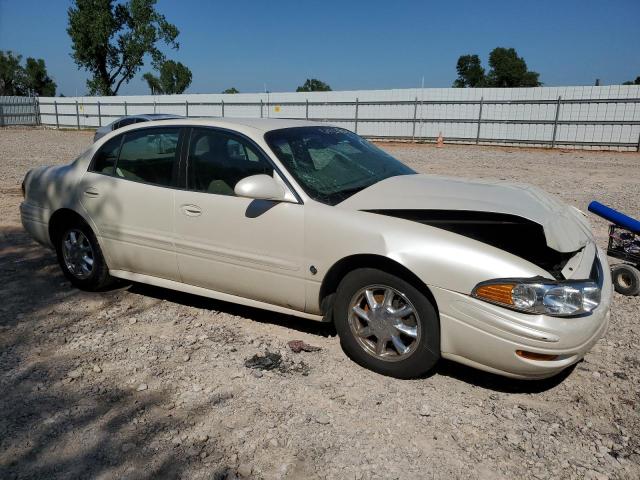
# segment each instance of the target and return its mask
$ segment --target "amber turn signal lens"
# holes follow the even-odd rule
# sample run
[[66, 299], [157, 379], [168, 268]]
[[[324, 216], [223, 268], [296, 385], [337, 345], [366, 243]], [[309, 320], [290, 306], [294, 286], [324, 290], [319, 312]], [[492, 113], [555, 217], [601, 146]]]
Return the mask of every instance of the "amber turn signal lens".
[[507, 305], [513, 305], [512, 293], [514, 286], [513, 284], [488, 284], [477, 287], [475, 291], [475, 296], [484, 300], [495, 302]]
[[516, 350], [516, 354], [521, 357], [532, 360], [543, 361], [551, 361], [557, 359], [559, 355], [554, 355], [537, 353], [520, 350]]

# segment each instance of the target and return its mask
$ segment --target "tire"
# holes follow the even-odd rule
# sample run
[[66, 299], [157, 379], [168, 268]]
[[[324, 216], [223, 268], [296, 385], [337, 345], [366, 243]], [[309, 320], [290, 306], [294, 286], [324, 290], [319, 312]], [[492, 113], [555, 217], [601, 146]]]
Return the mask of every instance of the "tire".
[[[435, 306], [424, 294], [413, 285], [401, 278], [377, 269], [363, 268], [352, 271], [343, 278], [338, 287], [333, 308], [334, 322], [344, 351], [350, 358], [363, 367], [384, 375], [402, 379], [416, 378], [426, 374], [433, 368], [440, 358], [440, 328], [438, 316]], [[375, 303], [373, 309], [370, 303]]]
[[617, 264], [612, 267], [611, 270], [612, 279], [614, 286], [616, 292], [628, 296], [634, 296], [640, 294], [640, 270], [631, 265], [625, 264]]
[[[73, 221], [63, 225], [55, 239], [55, 246], [59, 265], [64, 275], [73, 285], [82, 290], [91, 291], [99, 291], [111, 284], [113, 279], [110, 275], [98, 242], [92, 230], [86, 223], [79, 221]], [[80, 265], [89, 266], [86, 258], [90, 258], [91, 262], [90, 269], [81, 268]], [[73, 238], [77, 239], [75, 243], [81, 246], [80, 251], [74, 245]]]

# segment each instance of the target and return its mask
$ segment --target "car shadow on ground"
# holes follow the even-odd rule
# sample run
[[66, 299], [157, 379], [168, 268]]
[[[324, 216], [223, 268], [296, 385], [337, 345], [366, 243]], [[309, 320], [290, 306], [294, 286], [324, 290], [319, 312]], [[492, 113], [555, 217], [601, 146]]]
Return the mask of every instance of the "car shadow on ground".
[[319, 322], [285, 314], [214, 299], [139, 283], [131, 283], [127, 290], [129, 293], [142, 295], [179, 304], [186, 306], [240, 316], [259, 323], [266, 323], [279, 326], [303, 333], [325, 337], [336, 336], [336, 331], [332, 323]]
[[441, 359], [437, 366], [429, 375], [437, 374], [447, 376], [483, 389], [504, 393], [541, 393], [552, 389], [563, 383], [571, 374], [575, 368], [575, 365], [569, 367], [557, 375], [548, 379], [536, 380], [523, 380], [510, 378], [483, 371], [445, 359]]
[[[61, 274], [53, 252], [34, 243], [20, 228], [0, 227], [0, 406], [0, 478], [40, 479], [45, 478], [134, 478], [138, 479], [181, 478], [191, 466], [185, 449], [166, 444], [168, 432], [182, 429], [203, 417], [213, 407], [208, 397], [189, 408], [172, 411], [172, 391], [166, 388], [140, 391], [123, 380], [130, 374], [128, 370], [101, 372], [93, 368], [103, 360], [84, 351], [64, 348], [69, 342], [77, 342], [113, 327], [91, 314], [83, 303], [86, 298], [100, 299], [103, 309], [118, 304], [118, 291], [90, 294], [73, 289]], [[213, 438], [206, 447], [212, 461], [210, 478], [227, 479], [230, 469], [216, 460], [220, 447]], [[159, 409], [163, 414], [150, 416], [144, 413]]]

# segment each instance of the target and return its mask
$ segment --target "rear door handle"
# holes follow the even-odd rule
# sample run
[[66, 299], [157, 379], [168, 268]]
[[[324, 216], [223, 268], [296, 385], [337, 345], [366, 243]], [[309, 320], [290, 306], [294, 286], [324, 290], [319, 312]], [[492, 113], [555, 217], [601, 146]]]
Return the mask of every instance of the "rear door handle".
[[201, 208], [195, 205], [182, 205], [182, 210], [185, 215], [193, 217], [199, 216], [203, 213], [202, 212]]
[[99, 191], [94, 187], [90, 187], [85, 190], [85, 195], [91, 197], [95, 197], [99, 196]]

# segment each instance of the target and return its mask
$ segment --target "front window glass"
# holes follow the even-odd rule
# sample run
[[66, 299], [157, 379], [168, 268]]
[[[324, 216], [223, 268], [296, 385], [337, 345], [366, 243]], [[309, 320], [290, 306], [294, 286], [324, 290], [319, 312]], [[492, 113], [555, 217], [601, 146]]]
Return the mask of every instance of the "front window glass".
[[259, 154], [251, 144], [240, 137], [233, 136], [225, 132], [211, 129], [204, 129], [194, 128], [189, 142], [188, 185], [190, 190], [216, 194], [233, 196], [235, 185], [242, 179], [252, 175], [261, 174], [273, 175], [273, 167], [263, 156]]
[[414, 171], [383, 151], [357, 135], [344, 129], [333, 127], [297, 127], [268, 132], [264, 137], [275, 154], [310, 197], [321, 202], [333, 205], [366, 188], [386, 178], [401, 175], [414, 174]]

